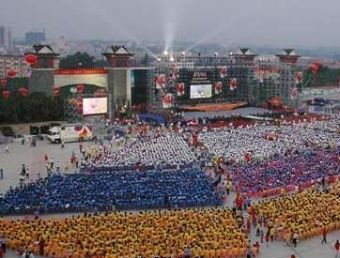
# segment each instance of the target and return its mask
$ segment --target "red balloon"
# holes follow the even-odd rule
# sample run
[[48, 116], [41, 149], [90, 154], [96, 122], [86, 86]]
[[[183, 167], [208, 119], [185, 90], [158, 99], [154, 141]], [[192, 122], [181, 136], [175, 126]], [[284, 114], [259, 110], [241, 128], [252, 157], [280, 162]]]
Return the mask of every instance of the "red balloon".
[[30, 64], [31, 65], [35, 64], [37, 61], [37, 56], [32, 54], [27, 54], [25, 57], [26, 62]]
[[19, 92], [21, 96], [25, 97], [28, 96], [29, 90], [25, 87], [21, 87], [20, 89], [19, 87]]
[[79, 84], [78, 86], [77, 84], [76, 90], [77, 88], [77, 93], [82, 94], [84, 92], [85, 86], [83, 84]]
[[2, 95], [4, 99], [8, 99], [10, 96], [10, 91], [8, 90], [4, 90], [3, 92], [2, 90]]
[[10, 70], [10, 72], [9, 70], [7, 74], [8, 76], [8, 77], [12, 78], [16, 76], [17, 72], [14, 70]]

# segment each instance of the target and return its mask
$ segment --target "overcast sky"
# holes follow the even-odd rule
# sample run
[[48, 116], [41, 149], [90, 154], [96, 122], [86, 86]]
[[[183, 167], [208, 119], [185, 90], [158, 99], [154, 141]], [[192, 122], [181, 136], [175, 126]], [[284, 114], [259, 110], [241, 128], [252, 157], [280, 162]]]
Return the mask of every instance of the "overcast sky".
[[197, 0], [57, 0], [0, 0], [0, 25], [10, 26], [15, 37], [23, 37], [24, 32], [37, 28], [46, 28], [48, 38], [55, 38], [63, 36], [69, 39], [106, 39], [163, 40], [169, 42], [173, 40], [214, 41], [228, 45], [232, 43], [284, 46], [340, 46], [340, 0]]

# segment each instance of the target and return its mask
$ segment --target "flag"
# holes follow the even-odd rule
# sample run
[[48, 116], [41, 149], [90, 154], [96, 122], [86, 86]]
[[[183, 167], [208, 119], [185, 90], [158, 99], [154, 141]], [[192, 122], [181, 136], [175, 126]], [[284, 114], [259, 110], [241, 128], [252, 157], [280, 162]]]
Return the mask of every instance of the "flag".
[[160, 74], [156, 75], [155, 81], [156, 85], [156, 89], [160, 89], [165, 87], [166, 83], [166, 78], [165, 74]]
[[295, 84], [297, 85], [302, 83], [303, 77], [303, 73], [304, 72], [300, 71], [296, 73], [295, 76]]
[[252, 161], [252, 155], [248, 152], [244, 154], [244, 158], [246, 162], [248, 162]]
[[260, 69], [258, 70], [259, 82], [262, 83], [264, 82], [265, 74], [265, 70], [264, 69]]
[[236, 89], [237, 89], [238, 85], [237, 78], [232, 78], [230, 81], [229, 85], [230, 87], [230, 91], [232, 91]]
[[220, 94], [222, 91], [222, 82], [215, 82], [215, 88], [214, 86], [215, 91], [215, 94]]
[[176, 90], [177, 96], [183, 96], [185, 93], [185, 86], [183, 82], [179, 83], [177, 83], [176, 86]]
[[296, 87], [291, 88], [289, 89], [290, 97], [293, 101], [294, 100], [298, 98], [299, 92], [298, 88]]
[[30, 67], [29, 67], [27, 71], [27, 77], [30, 78], [32, 74], [32, 71]]
[[221, 67], [219, 71], [220, 75], [220, 78], [226, 78], [227, 76], [227, 67]]
[[172, 67], [170, 70], [170, 72], [169, 77], [173, 80], [175, 81], [176, 80], [179, 78], [179, 69], [175, 67]]
[[173, 106], [173, 98], [172, 94], [168, 93], [163, 97], [162, 102], [163, 108], [169, 108]]

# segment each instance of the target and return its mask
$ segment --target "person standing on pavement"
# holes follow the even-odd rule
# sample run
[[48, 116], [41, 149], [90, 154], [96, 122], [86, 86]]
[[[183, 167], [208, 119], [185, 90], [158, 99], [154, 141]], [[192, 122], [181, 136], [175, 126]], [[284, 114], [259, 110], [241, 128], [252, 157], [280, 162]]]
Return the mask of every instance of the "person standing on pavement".
[[327, 230], [325, 226], [324, 226], [322, 230], [322, 234], [323, 238], [322, 240], [322, 244], [325, 244], [323, 243], [327, 244]]
[[0, 238], [0, 249], [4, 255], [5, 254], [6, 254], [7, 249], [6, 240], [2, 235]]
[[339, 240], [336, 240], [336, 242], [334, 246], [335, 248], [335, 257], [337, 258], [339, 253], [340, 248], [340, 244]]
[[22, 164], [21, 172], [20, 175], [22, 176], [26, 176], [26, 171], [27, 173], [26, 169], [25, 164]]
[[297, 245], [298, 240], [299, 236], [297, 232], [298, 231], [295, 231], [292, 236], [292, 243], [295, 248]]
[[51, 170], [53, 170], [54, 166], [54, 161], [52, 156], [49, 161]]

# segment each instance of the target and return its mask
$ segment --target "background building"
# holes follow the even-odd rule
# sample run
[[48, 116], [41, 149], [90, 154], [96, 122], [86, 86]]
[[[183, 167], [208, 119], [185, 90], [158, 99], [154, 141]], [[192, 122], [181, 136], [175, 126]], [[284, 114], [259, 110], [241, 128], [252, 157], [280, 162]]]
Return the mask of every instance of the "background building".
[[34, 31], [26, 32], [25, 35], [25, 43], [28, 45], [40, 44], [44, 42], [46, 39], [45, 29], [42, 31]]
[[10, 50], [12, 47], [12, 36], [10, 28], [4, 26], [0, 26], [0, 47], [4, 48], [6, 50]]
[[16, 71], [16, 77], [28, 77], [28, 76], [30, 72], [30, 68], [26, 61], [25, 62], [24, 56], [10, 55], [0, 55], [0, 78], [3, 78], [7, 76], [8, 72], [12, 70]]

